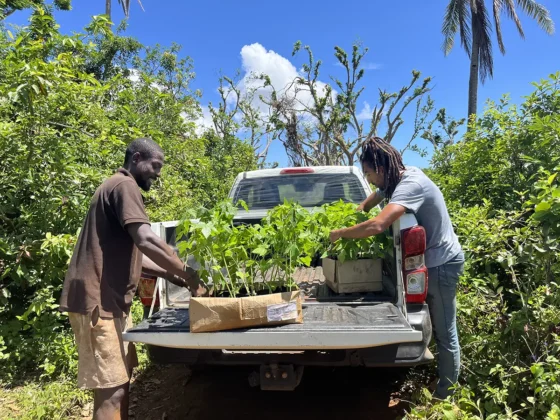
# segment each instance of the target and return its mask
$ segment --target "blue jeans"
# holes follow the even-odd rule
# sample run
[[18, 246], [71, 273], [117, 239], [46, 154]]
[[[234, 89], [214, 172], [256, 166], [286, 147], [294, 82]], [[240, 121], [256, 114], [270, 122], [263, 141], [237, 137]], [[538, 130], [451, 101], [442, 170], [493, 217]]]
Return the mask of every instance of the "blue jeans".
[[438, 374], [439, 380], [434, 394], [436, 398], [444, 399], [453, 392], [448, 388], [457, 382], [460, 369], [460, 347], [458, 337], [456, 319], [456, 290], [460, 275], [463, 273], [464, 263], [464, 256], [462, 252], [451, 260], [440, 266], [429, 268], [428, 277], [428, 293], [427, 297], [438, 354]]

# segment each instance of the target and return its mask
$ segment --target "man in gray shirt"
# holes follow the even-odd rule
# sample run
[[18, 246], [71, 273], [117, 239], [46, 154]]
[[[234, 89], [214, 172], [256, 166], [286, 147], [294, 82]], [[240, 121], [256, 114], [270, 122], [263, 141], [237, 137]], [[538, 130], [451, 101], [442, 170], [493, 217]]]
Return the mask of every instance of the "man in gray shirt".
[[464, 258], [462, 250], [452, 226], [443, 196], [438, 187], [418, 168], [404, 166], [400, 153], [383, 139], [375, 137], [367, 140], [362, 149], [361, 161], [367, 180], [379, 188], [359, 206], [358, 210], [368, 211], [385, 199], [389, 202], [377, 217], [352, 227], [331, 232], [330, 239], [334, 242], [340, 238], [357, 239], [371, 236], [382, 233], [406, 212], [414, 214], [420, 226], [424, 227], [426, 234], [425, 264], [428, 269], [428, 287], [427, 302], [429, 306], [438, 350], [438, 373], [439, 379], [434, 396], [443, 399], [451, 393], [450, 386], [457, 382], [460, 368], [460, 351], [456, 323], [456, 289], [459, 278], [463, 271]]

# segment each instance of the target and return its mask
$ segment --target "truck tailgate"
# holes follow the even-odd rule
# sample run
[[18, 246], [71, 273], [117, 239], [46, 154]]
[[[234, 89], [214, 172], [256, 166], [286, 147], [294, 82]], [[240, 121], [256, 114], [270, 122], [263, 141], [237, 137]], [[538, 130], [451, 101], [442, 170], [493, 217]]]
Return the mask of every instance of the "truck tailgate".
[[197, 349], [254, 350], [291, 350], [352, 349], [373, 347], [392, 344], [418, 342], [422, 341], [422, 332], [413, 329], [400, 311], [391, 302], [365, 305], [312, 304], [304, 306], [304, 323], [270, 327], [265, 327], [206, 333], [190, 333], [189, 324], [189, 311], [185, 308], [166, 308], [124, 333], [123, 337], [126, 341], [150, 344], [163, 347]]

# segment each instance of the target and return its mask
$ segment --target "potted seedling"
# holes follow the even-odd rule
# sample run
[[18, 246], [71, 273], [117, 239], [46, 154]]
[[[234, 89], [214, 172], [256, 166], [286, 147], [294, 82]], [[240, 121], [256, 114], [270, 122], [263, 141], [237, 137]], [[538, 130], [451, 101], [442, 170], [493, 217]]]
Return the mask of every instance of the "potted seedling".
[[314, 214], [317, 226], [321, 226], [323, 241], [322, 267], [327, 285], [336, 293], [377, 292], [383, 290], [382, 277], [383, 258], [388, 250], [392, 249], [389, 236], [383, 234], [361, 239], [340, 239], [333, 244], [328, 241], [328, 236], [331, 230], [352, 226], [363, 222], [373, 217], [379, 212], [376, 208], [369, 213], [356, 212], [355, 205], [344, 203], [342, 201], [325, 207]]

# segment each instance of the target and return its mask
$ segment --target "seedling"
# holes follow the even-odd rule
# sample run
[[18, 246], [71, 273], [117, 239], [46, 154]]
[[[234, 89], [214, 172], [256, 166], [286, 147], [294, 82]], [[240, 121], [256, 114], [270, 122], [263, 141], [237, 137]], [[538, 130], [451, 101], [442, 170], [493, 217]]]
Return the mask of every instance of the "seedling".
[[[356, 212], [354, 204], [340, 202], [320, 207], [310, 212], [294, 202], [286, 202], [269, 211], [260, 224], [235, 226], [233, 220], [238, 208], [229, 201], [222, 201], [212, 210], [204, 208], [189, 212], [177, 228], [177, 236], [187, 238], [177, 243], [181, 257], [192, 255], [201, 267], [199, 271], [202, 278], [214, 286], [214, 295], [237, 296], [241, 294], [254, 295], [258, 293], [298, 289], [292, 275], [298, 267], [309, 267], [317, 256], [328, 256], [341, 261], [365, 258], [380, 258], [391, 248], [390, 239], [385, 235], [357, 240], [342, 239], [333, 244], [329, 242], [330, 230], [351, 226], [364, 221], [376, 214], [375, 210], [368, 214]], [[240, 202], [241, 207], [247, 209], [245, 203]]]

